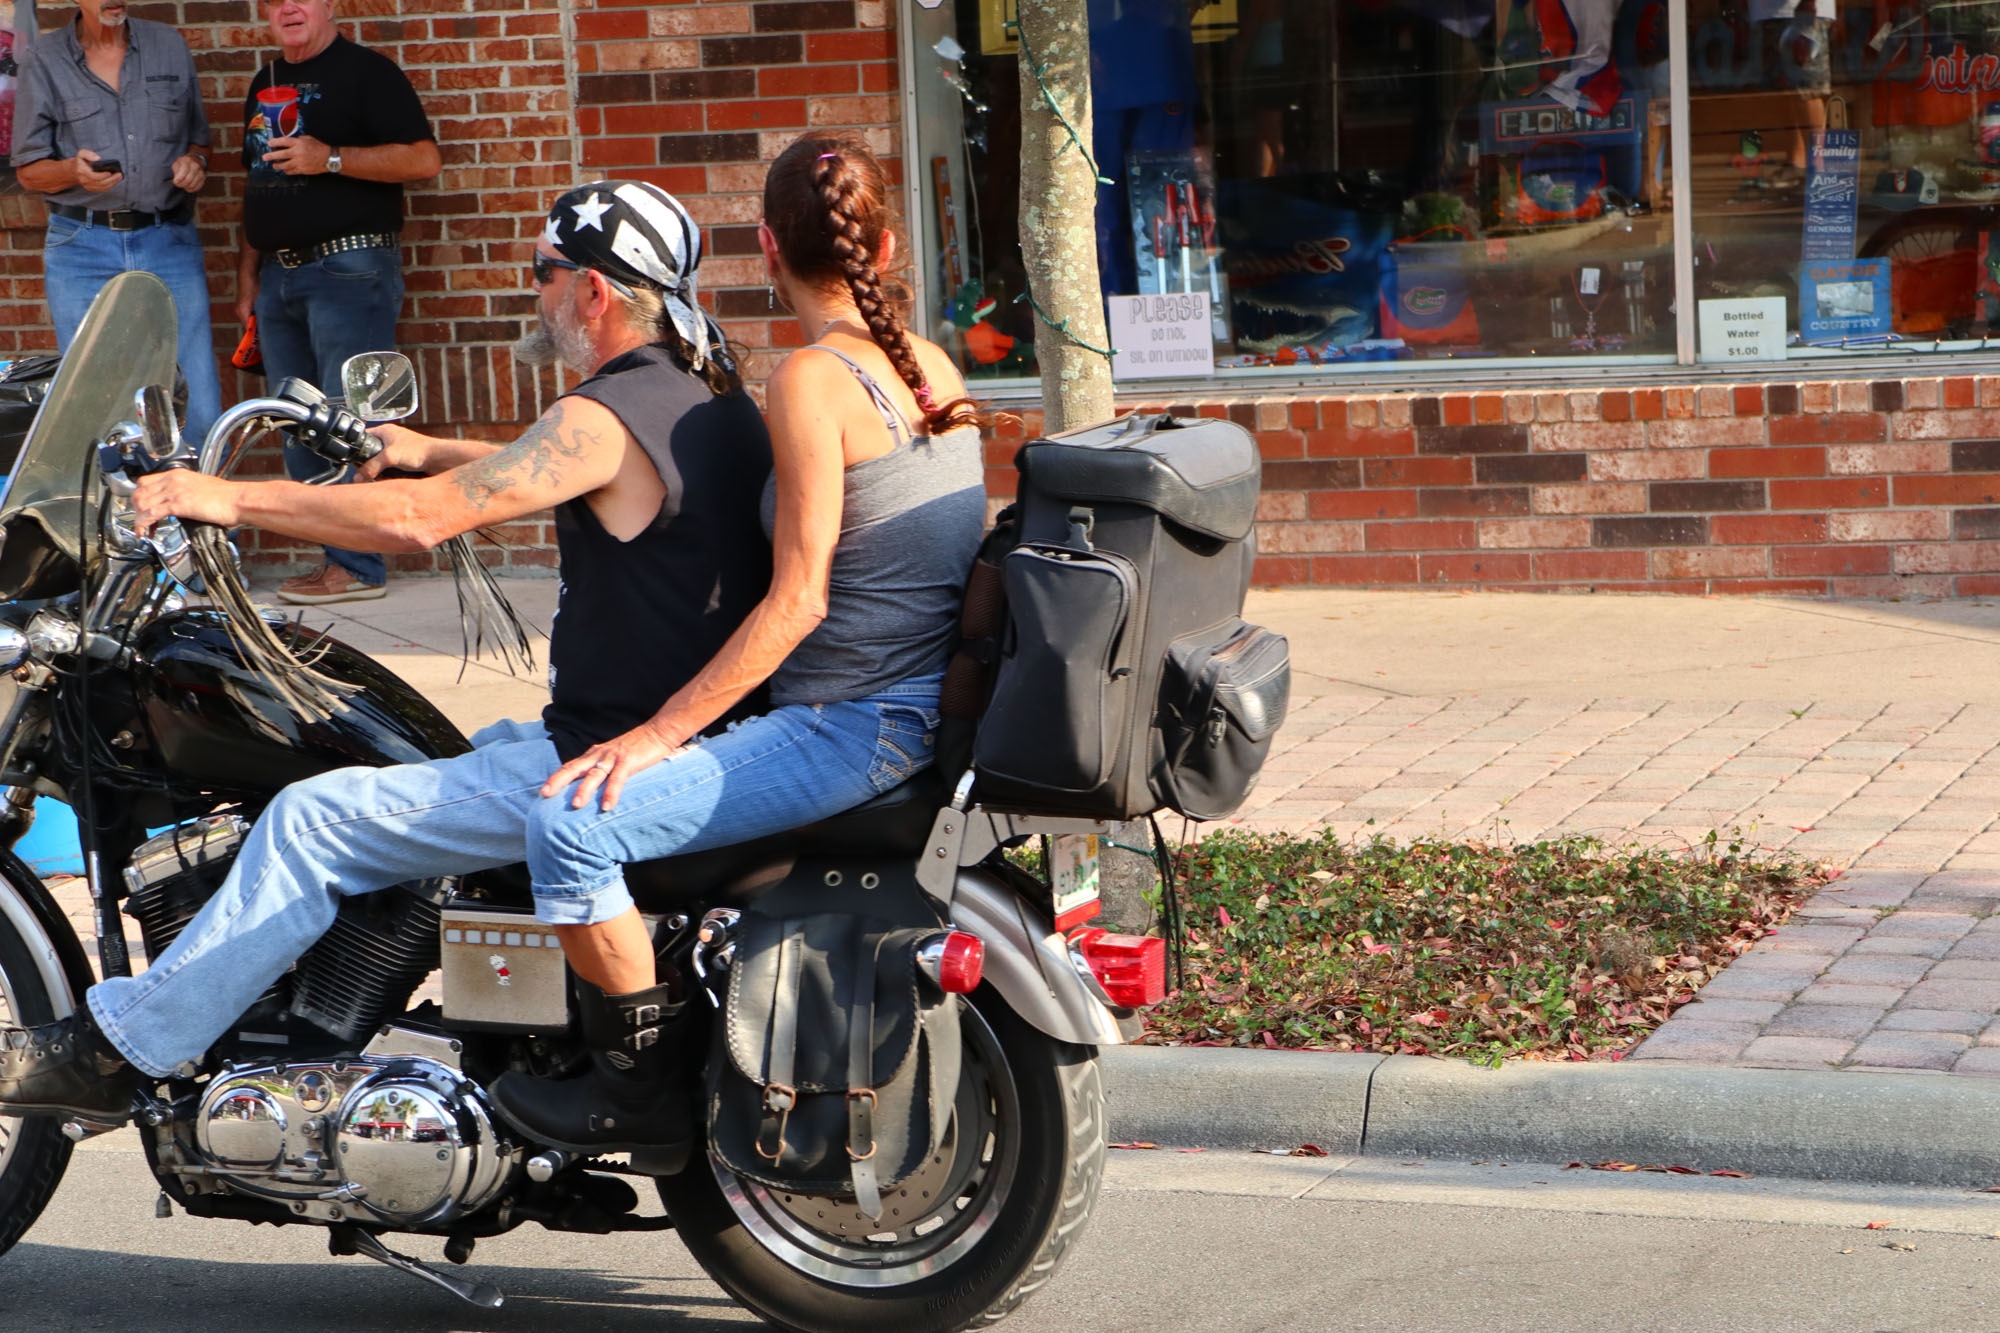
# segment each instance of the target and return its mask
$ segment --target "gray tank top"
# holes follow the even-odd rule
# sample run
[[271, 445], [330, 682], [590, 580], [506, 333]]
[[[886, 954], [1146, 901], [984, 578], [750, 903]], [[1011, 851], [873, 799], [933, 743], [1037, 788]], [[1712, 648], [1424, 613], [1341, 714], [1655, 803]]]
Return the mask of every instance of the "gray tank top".
[[[869, 372], [835, 349], [818, 347], [843, 361], [868, 392], [892, 437], [891, 451], [845, 469], [841, 531], [833, 554], [826, 617], [789, 655], [769, 680], [772, 705], [831, 703], [866, 697], [902, 680], [942, 671], [953, 647], [962, 591], [983, 534], [985, 515], [983, 454], [978, 427], [966, 426], [935, 436], [917, 436]], [[767, 536], [775, 526], [775, 474], [764, 486], [761, 514]]]

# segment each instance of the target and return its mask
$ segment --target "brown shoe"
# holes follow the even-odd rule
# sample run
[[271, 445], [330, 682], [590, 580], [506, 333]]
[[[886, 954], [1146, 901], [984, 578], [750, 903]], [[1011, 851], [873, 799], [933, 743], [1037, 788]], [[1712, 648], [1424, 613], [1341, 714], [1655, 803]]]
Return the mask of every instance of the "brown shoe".
[[386, 594], [386, 585], [363, 583], [336, 563], [329, 561], [312, 573], [296, 577], [281, 583], [276, 594], [280, 600], [294, 604], [317, 604], [380, 598]]

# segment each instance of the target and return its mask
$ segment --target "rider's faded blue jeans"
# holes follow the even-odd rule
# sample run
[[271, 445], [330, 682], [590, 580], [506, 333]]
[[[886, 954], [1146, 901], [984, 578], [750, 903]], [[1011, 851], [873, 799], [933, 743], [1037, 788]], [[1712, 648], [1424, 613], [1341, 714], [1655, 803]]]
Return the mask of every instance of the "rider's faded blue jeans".
[[202, 440], [220, 412], [220, 385], [210, 319], [210, 296], [204, 267], [203, 250], [194, 222], [166, 223], [119, 232], [91, 223], [52, 215], [48, 222], [44, 251], [45, 287], [59, 352], [66, 352], [92, 301], [110, 278], [127, 271], [151, 272], [167, 285], [176, 311], [178, 364], [187, 383], [188, 394], [184, 432], [190, 440]]
[[615, 811], [570, 807], [571, 791], [546, 800], [537, 793], [559, 760], [540, 723], [501, 722], [480, 732], [470, 754], [421, 764], [336, 770], [285, 788], [258, 819], [223, 885], [170, 948], [137, 977], [109, 979], [90, 989], [88, 1003], [107, 1036], [134, 1065], [159, 1078], [200, 1055], [330, 926], [341, 898], [428, 876], [462, 873], [525, 861], [532, 875], [537, 917], [557, 925], [593, 924], [617, 917], [632, 905], [620, 864], [745, 841], [839, 813], [901, 782], [930, 763], [941, 675], [908, 680], [858, 702], [784, 707], [689, 747], [629, 780]]

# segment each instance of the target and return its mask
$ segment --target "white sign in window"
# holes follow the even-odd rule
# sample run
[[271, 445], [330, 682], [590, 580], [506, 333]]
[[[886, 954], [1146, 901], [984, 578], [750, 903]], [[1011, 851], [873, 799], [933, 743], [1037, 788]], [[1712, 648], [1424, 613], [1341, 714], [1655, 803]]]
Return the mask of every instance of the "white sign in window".
[[1107, 298], [1107, 325], [1114, 354], [1112, 369], [1113, 380], [1212, 375], [1215, 369], [1209, 293], [1202, 291], [1150, 295], [1114, 296]]
[[1698, 301], [1699, 361], [1719, 363], [1785, 359], [1787, 335], [1787, 300], [1783, 297], [1707, 299]]

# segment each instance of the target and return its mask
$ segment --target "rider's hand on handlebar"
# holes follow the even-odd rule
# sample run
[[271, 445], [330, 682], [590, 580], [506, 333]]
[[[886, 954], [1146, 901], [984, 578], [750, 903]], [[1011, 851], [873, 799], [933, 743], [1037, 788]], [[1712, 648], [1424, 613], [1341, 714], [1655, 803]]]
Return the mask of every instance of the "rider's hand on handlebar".
[[370, 426], [369, 431], [383, 446], [378, 454], [357, 467], [357, 477], [362, 480], [373, 480], [387, 470], [428, 473], [429, 450], [426, 436], [393, 423]]
[[602, 793], [601, 810], [608, 812], [615, 809], [626, 782], [635, 775], [685, 748], [685, 739], [671, 739], [661, 731], [653, 719], [622, 735], [593, 747], [562, 766], [544, 783], [540, 794], [545, 798], [558, 796], [571, 782], [577, 785], [571, 801], [572, 808], [582, 808], [601, 787]]
[[137, 531], [142, 535], [150, 535], [155, 525], [169, 516], [227, 527], [240, 523], [235, 483], [187, 469], [175, 468], [139, 477], [131, 500]]

